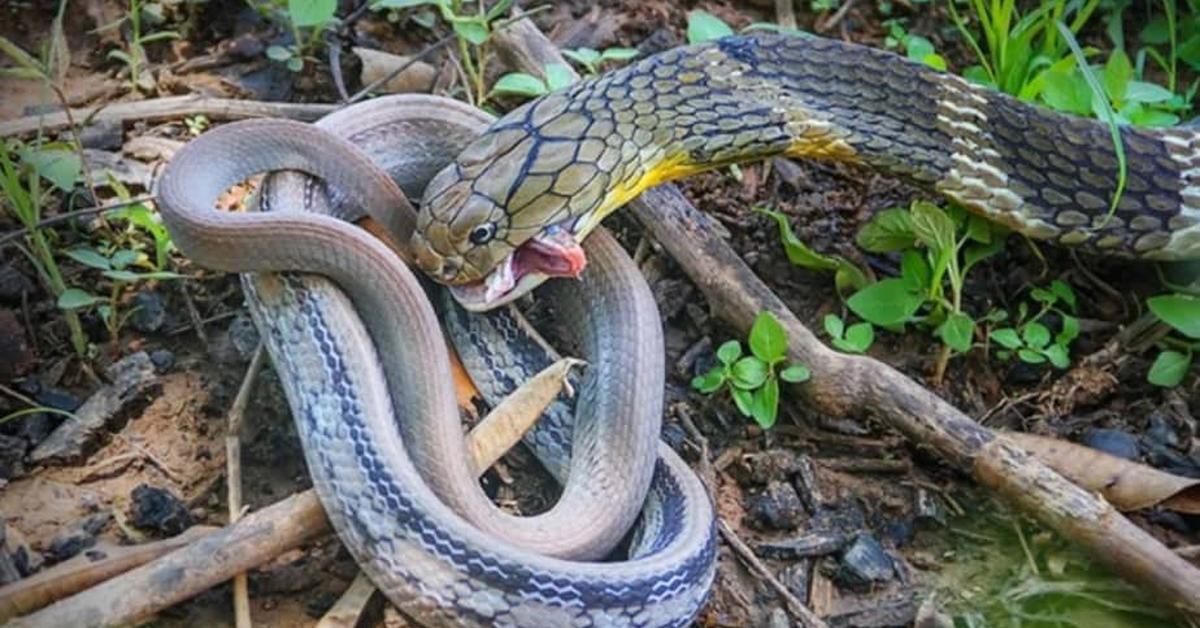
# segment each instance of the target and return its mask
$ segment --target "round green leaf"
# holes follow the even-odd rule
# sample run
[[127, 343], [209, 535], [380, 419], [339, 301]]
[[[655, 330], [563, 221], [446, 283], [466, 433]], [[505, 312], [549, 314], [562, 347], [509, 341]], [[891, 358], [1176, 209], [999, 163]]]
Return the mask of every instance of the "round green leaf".
[[750, 356], [738, 360], [732, 367], [733, 382], [735, 386], [745, 389], [753, 389], [761, 386], [768, 376], [768, 369], [767, 364], [755, 357]]
[[332, 19], [337, 7], [337, 0], [288, 0], [288, 14], [294, 26], [303, 27], [323, 26]]
[[569, 67], [556, 63], [552, 63], [545, 66], [546, 85], [550, 91], [555, 91], [568, 86], [576, 80], [576, 76]]
[[831, 338], [842, 338], [844, 331], [844, 323], [841, 318], [834, 314], [827, 314], [823, 320], [824, 329]]
[[1168, 350], [1159, 353], [1147, 375], [1147, 381], [1155, 385], [1165, 387], [1173, 387], [1180, 384], [1191, 366], [1191, 356], [1177, 351]]
[[1009, 349], [1017, 349], [1024, 346], [1016, 330], [1011, 328], [994, 329], [989, 335], [992, 340], [998, 344]]
[[800, 383], [808, 380], [811, 376], [811, 372], [806, 366], [798, 364], [793, 364], [782, 370], [779, 375], [781, 380], [791, 383]]
[[976, 322], [970, 317], [960, 312], [955, 312], [950, 314], [938, 329], [938, 334], [947, 345], [958, 352], [964, 352], [969, 351], [973, 340]]
[[910, 214], [906, 210], [899, 208], [891, 208], [876, 213], [859, 231], [856, 236], [856, 241], [859, 246], [868, 251], [879, 253], [898, 251], [913, 246], [915, 242]]
[[749, 344], [752, 353], [764, 362], [770, 364], [786, 356], [787, 346], [787, 340], [785, 331], [774, 315], [764, 310], [758, 314], [749, 335]]
[[733, 365], [742, 354], [742, 349], [739, 341], [735, 340], [731, 340], [721, 344], [716, 353], [719, 360], [724, 364], [729, 365]]
[[68, 288], [61, 293], [57, 300], [57, 304], [60, 309], [67, 310], [72, 310], [87, 307], [95, 304], [105, 302], [103, 298], [89, 293], [81, 289], [75, 288]]
[[548, 89], [545, 83], [537, 77], [523, 73], [509, 73], [500, 77], [493, 86], [493, 93], [521, 95], [531, 97], [536, 97], [548, 93]]
[[1022, 361], [1032, 364], [1041, 364], [1045, 362], [1046, 358], [1043, 354], [1033, 350], [1025, 348], [1021, 348], [1016, 352]]
[[85, 248], [77, 248], [66, 251], [66, 255], [77, 262], [89, 267], [100, 270], [109, 270], [112, 266], [109, 259], [93, 249]]
[[737, 388], [731, 388], [730, 391], [735, 404], [743, 415], [749, 417], [753, 416], [753, 409], [754, 399], [753, 395], [750, 391]]
[[266, 51], [266, 56], [271, 59], [277, 61], [285, 61], [293, 56], [291, 51], [286, 47], [278, 45], [270, 45]]
[[774, 425], [777, 418], [779, 395], [778, 380], [771, 378], [759, 390], [755, 391], [752, 406], [752, 414], [758, 424], [764, 429], [768, 429]]
[[1049, 360], [1054, 367], [1061, 369], [1067, 369], [1070, 365], [1069, 351], [1064, 346], [1057, 344], [1052, 344], [1044, 350], [1044, 354]]
[[862, 319], [880, 326], [889, 327], [901, 324], [909, 320], [920, 307], [924, 299], [910, 290], [904, 280], [899, 278], [889, 278], [870, 285], [857, 292], [847, 300], [847, 306]]
[[863, 322], [852, 325], [846, 330], [845, 339], [850, 348], [852, 353], [863, 353], [873, 344], [874, 338], [874, 327], [869, 323]]
[[716, 39], [734, 34], [732, 28], [719, 18], [703, 10], [695, 10], [688, 14], [687, 35], [688, 43], [693, 44]]
[[723, 369], [715, 368], [702, 375], [694, 378], [691, 382], [692, 387], [702, 393], [709, 394], [718, 390], [724, 381]]
[[1200, 339], [1200, 298], [1182, 294], [1172, 294], [1153, 297], [1147, 300], [1147, 304], [1150, 309], [1158, 318], [1189, 338]]
[[1043, 324], [1036, 322], [1030, 322], [1023, 326], [1021, 334], [1025, 344], [1032, 348], [1041, 349], [1050, 343], [1051, 337], [1049, 330]]

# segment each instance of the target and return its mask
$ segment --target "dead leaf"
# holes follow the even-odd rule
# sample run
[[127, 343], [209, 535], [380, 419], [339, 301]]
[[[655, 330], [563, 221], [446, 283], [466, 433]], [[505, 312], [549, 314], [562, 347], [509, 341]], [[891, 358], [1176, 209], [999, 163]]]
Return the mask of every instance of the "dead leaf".
[[[437, 70], [429, 64], [422, 61], [416, 61], [378, 88], [382, 92], [395, 93], [430, 92], [437, 77]], [[398, 55], [368, 48], [356, 47], [352, 49], [362, 62], [361, 81], [365, 86], [383, 78], [410, 61], [411, 57]]]
[[1084, 488], [1101, 493], [1113, 506], [1122, 511], [1137, 510], [1157, 505], [1184, 513], [1200, 514], [1200, 480], [1178, 476], [1071, 442], [1024, 433], [1004, 432], [1004, 436], [1023, 449], [1067, 478]]

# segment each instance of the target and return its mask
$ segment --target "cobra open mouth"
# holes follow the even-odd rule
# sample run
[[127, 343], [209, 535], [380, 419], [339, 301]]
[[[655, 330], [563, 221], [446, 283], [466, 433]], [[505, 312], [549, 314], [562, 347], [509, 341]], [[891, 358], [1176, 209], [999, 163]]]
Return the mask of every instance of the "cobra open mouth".
[[578, 277], [586, 265], [586, 256], [572, 231], [557, 223], [523, 243], [502, 260], [490, 273], [481, 280], [467, 284], [450, 287], [452, 294], [466, 310], [483, 311], [508, 303], [525, 294], [551, 277]]

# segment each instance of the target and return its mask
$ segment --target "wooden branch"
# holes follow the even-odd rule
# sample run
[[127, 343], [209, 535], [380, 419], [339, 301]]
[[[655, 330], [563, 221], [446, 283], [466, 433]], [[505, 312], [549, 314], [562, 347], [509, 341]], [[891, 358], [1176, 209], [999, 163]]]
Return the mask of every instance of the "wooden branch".
[[[73, 558], [31, 576], [12, 583], [0, 589], [0, 623], [43, 607], [55, 601], [77, 593], [190, 544], [218, 529], [210, 526], [193, 526], [179, 535], [164, 540], [129, 546], [98, 545]], [[91, 558], [103, 554], [102, 558]]]
[[185, 95], [138, 101], [123, 102], [71, 109], [69, 113], [62, 111], [29, 116], [7, 121], [0, 122], [0, 137], [23, 135], [42, 130], [51, 130], [70, 126], [72, 118], [85, 124], [94, 120], [114, 120], [122, 123], [135, 120], [157, 120], [197, 115], [202, 115], [218, 119], [234, 119], [260, 117], [288, 118], [305, 121], [313, 121], [333, 111], [338, 106], [326, 104], [306, 104], [256, 101], [206, 97], [197, 95]]
[[797, 618], [804, 627], [811, 628], [826, 628], [827, 624], [810, 609], [785, 586], [758, 557], [753, 551], [729, 526], [728, 522], [718, 519], [718, 530], [729, 546], [755, 576], [764, 581], [783, 599], [791, 615]]
[[[706, 297], [715, 315], [743, 334], [748, 332], [757, 314], [770, 310], [783, 324], [789, 340], [789, 358], [811, 367], [813, 379], [797, 389], [817, 411], [844, 418], [872, 414], [910, 438], [914, 443], [934, 449], [953, 467], [968, 473], [1053, 530], [1075, 542], [1112, 571], [1187, 614], [1200, 618], [1200, 571], [1126, 519], [1102, 499], [1074, 485], [892, 367], [868, 357], [840, 354], [826, 347], [751, 270], [728, 244], [712, 234], [719, 232], [711, 220], [694, 208], [675, 186], [667, 184], [648, 191], [628, 205], [645, 228], [672, 255]], [[495, 37], [498, 54], [516, 70], [539, 74], [548, 63], [566, 64], [552, 43], [527, 19]]]
[[78, 627], [132, 625], [148, 619], [161, 610], [188, 599], [228, 580], [235, 574], [261, 565], [282, 553], [330, 531], [328, 522], [314, 491], [310, 490], [248, 515], [237, 523], [208, 535], [194, 543], [92, 588], [7, 624], [11, 627], [68, 626]]
[[[6, 624], [6, 628], [52, 626], [125, 626], [149, 619], [153, 614], [201, 593], [332, 530], [314, 490], [310, 489], [246, 516], [228, 526], [174, 552], [161, 555], [179, 544], [155, 554], [144, 553], [141, 563], [128, 562], [123, 569], [109, 571], [107, 575], [125, 574]], [[472, 460], [480, 474], [488, 468], [488, 459], [494, 460], [518, 442], [554, 398], [565, 377], [574, 360], [566, 358], [551, 365], [510, 395], [503, 411], [486, 416], [467, 436], [467, 450], [484, 458]], [[7, 612], [7, 616], [36, 609], [59, 596], [27, 594], [8, 595], [9, 588], [16, 587], [20, 582], [0, 591], [0, 613]], [[101, 579], [94, 576], [72, 590], [78, 591]], [[158, 558], [131, 571], [134, 566]]]

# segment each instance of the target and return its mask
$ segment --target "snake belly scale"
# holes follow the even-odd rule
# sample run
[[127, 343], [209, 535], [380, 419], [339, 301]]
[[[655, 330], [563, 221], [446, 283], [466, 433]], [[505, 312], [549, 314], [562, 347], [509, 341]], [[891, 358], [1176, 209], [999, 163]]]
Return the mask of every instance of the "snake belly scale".
[[[582, 281], [554, 287], [571, 321], [589, 363], [575, 409], [557, 402], [526, 441], [565, 487], [560, 503], [544, 516], [517, 519], [493, 508], [467, 467], [445, 346], [436, 315], [417, 279], [393, 252], [345, 221], [367, 213], [404, 235], [414, 216], [400, 189], [414, 193], [489, 121], [461, 103], [433, 97], [387, 97], [343, 110], [312, 126], [276, 121], [233, 123], [208, 132], [182, 149], [164, 171], [159, 188], [164, 218], [180, 250], [201, 265], [243, 274], [246, 295], [286, 392], [316, 489], [339, 536], [372, 581], [407, 614], [423, 624], [454, 626], [685, 626], [703, 605], [715, 573], [713, 510], [702, 485], [683, 461], [657, 439], [663, 383], [661, 329], [648, 288], [616, 241], [601, 232], [587, 244], [594, 263]], [[470, 317], [447, 303], [449, 327], [465, 363], [493, 401], [554, 358], [510, 311]], [[323, 185], [295, 175], [269, 178], [262, 196], [263, 212], [236, 214], [212, 210], [217, 194], [254, 173], [291, 169], [321, 178]], [[626, 561], [600, 561], [636, 520]]]
[[1056, 113], [983, 88], [885, 51], [826, 39], [760, 33], [667, 50], [626, 67], [534, 100], [504, 116], [428, 186], [413, 242], [421, 269], [453, 287], [467, 306], [482, 310], [513, 299], [547, 278], [533, 269], [518, 268], [516, 286], [499, 300], [475, 288], [500, 267], [511, 273], [512, 259], [549, 228], [569, 230], [579, 242], [608, 214], [650, 186], [722, 165], [783, 155], [858, 163], [910, 181], [1019, 232], [1097, 253], [1155, 260], [1200, 258], [1200, 132], [1193, 128], [1143, 129], [1123, 126], [1120, 131], [1127, 158], [1127, 183], [1114, 212], [1109, 210], [1120, 176], [1109, 127], [1101, 121]]

